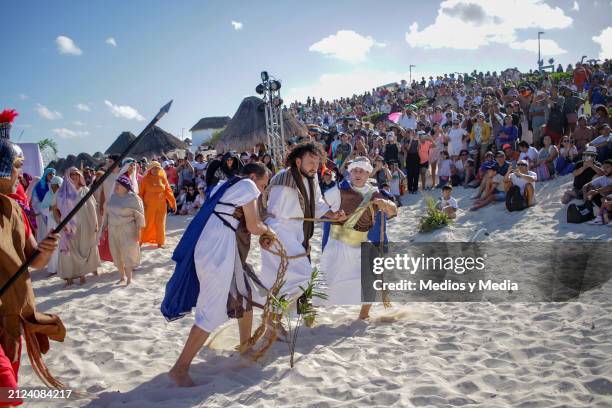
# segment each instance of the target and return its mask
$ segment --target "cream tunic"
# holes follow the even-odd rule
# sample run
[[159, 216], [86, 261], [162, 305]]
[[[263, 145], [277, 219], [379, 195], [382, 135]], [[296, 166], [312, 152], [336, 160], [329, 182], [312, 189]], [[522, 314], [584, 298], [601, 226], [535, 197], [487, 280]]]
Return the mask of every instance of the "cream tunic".
[[123, 196], [114, 193], [106, 203], [105, 208], [103, 225], [108, 227], [109, 246], [115, 266], [119, 269], [127, 268], [132, 269], [140, 264], [140, 245], [139, 241], [141, 228], [145, 227], [144, 210], [143, 203], [139, 196], [130, 192]]
[[[86, 274], [96, 272], [100, 262], [97, 241], [97, 234], [98, 220], [95, 200], [92, 196], [88, 201], [77, 213], [74, 218], [76, 222], [76, 231], [68, 243], [69, 251], [65, 252], [60, 251], [59, 260], [58, 276], [64, 279], [70, 279], [85, 276]], [[77, 195], [76, 202], [80, 201], [89, 190], [87, 187], [82, 187]]]

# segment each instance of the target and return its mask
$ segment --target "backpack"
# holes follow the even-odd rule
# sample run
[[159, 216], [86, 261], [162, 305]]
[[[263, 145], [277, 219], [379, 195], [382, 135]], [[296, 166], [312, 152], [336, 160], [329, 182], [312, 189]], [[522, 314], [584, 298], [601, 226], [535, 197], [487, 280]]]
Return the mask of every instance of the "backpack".
[[510, 212], [515, 211], [520, 211], [527, 208], [527, 203], [520, 191], [520, 188], [517, 186], [512, 186], [506, 193], [505, 201], [506, 207]]
[[567, 211], [567, 223], [583, 223], [589, 221], [595, 217], [592, 210], [592, 206], [585, 204], [581, 205], [573, 204], [569, 204]]

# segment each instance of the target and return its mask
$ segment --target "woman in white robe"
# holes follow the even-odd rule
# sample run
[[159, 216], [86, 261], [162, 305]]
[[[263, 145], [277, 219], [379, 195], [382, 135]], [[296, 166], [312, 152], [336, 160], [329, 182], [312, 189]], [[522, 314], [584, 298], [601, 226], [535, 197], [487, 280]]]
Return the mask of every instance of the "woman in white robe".
[[[98, 220], [95, 200], [91, 197], [62, 231], [60, 237], [60, 250], [58, 276], [66, 280], [66, 286], [72, 285], [73, 279], [78, 277], [81, 285], [85, 283], [85, 275], [89, 273], [97, 273], [97, 269], [100, 264], [97, 242]], [[84, 178], [76, 167], [71, 167], [66, 172], [67, 176], [57, 194], [57, 201], [56, 214], [60, 219], [71, 211], [76, 205], [78, 201], [86, 195], [89, 190], [86, 186]]]
[[[57, 193], [63, 182], [62, 178], [54, 175], [49, 183], [50, 187], [45, 196], [41, 205], [41, 213], [44, 217], [46, 221], [46, 225], [47, 229], [45, 235], [48, 235], [52, 230], [56, 228], [60, 220], [56, 219], [56, 215], [54, 209], [57, 205], [56, 196], [57, 198]], [[57, 248], [51, 256], [47, 266], [47, 271], [51, 274], [55, 274], [57, 273], [59, 258], [59, 251]]]

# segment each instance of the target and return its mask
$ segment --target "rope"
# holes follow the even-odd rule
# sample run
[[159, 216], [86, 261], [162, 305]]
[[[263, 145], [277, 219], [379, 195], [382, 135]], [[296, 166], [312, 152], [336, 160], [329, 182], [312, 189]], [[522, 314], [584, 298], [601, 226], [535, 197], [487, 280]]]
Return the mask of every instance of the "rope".
[[[276, 297], [284, 283], [284, 279], [288, 266], [289, 260], [305, 256], [308, 254], [302, 254], [295, 256], [288, 256], [281, 242], [276, 238], [274, 238], [271, 246], [267, 251], [279, 257], [280, 261], [276, 279], [269, 292], [264, 306], [260, 324], [250, 339], [239, 345], [238, 349], [242, 354], [250, 350], [256, 350], [251, 357], [252, 361], [256, 361], [263, 356], [272, 345], [278, 336], [277, 329], [283, 314], [274, 313], [272, 307], [273, 297]], [[258, 349], [254, 349], [257, 342], [266, 333], [270, 320], [272, 323], [271, 331], [266, 342]]]

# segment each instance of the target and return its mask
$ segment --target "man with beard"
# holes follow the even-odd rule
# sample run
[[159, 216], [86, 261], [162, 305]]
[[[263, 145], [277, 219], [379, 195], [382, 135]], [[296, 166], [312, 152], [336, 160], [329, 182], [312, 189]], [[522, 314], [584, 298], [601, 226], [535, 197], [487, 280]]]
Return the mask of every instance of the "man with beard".
[[[314, 142], [306, 142], [295, 146], [288, 155], [287, 160], [289, 167], [282, 170], [271, 179], [268, 187], [262, 198], [262, 205], [266, 210], [265, 223], [275, 231], [287, 254], [290, 258], [285, 276], [285, 282], [278, 296], [286, 295], [290, 299], [301, 294], [300, 286], [305, 287], [311, 278], [312, 268], [310, 261], [310, 240], [314, 231], [314, 225], [313, 218], [327, 217], [332, 220], [342, 221], [344, 217], [343, 211], [335, 212], [331, 211], [329, 205], [323, 200], [316, 174], [322, 154], [319, 144]], [[280, 257], [267, 251], [262, 251], [262, 284], [269, 289], [274, 285], [279, 267]]]
[[[368, 158], [358, 157], [349, 164], [350, 182], [346, 180], [336, 187], [332, 188], [325, 193], [325, 199], [330, 205], [333, 210], [344, 212], [348, 218], [341, 224], [330, 225], [328, 242], [324, 237], [324, 248], [321, 260], [321, 268], [327, 276], [328, 288], [328, 303], [333, 305], [360, 304], [362, 292], [361, 283], [361, 243], [369, 241], [376, 244], [380, 244], [381, 223], [386, 228], [386, 220], [395, 217], [397, 213], [397, 206], [389, 197], [367, 182], [373, 168]], [[371, 304], [362, 304], [359, 319], [368, 319]], [[384, 213], [384, 220], [378, 212]]]

